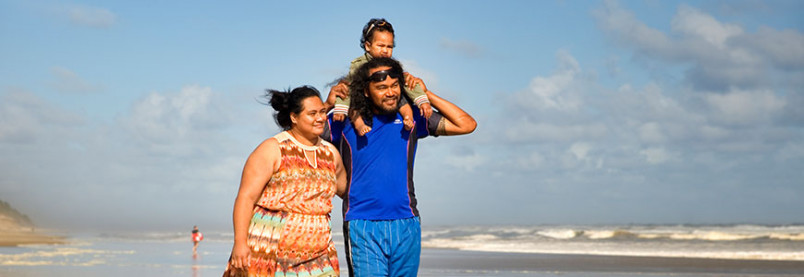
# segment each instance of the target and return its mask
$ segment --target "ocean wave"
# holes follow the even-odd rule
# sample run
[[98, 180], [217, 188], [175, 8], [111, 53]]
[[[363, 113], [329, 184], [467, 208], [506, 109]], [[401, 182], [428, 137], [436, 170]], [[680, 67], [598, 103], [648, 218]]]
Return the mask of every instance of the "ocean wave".
[[571, 229], [549, 229], [547, 230], [537, 231], [536, 233], [539, 235], [550, 238], [557, 239], [570, 239], [574, 238], [578, 236], [579, 232]]
[[804, 261], [804, 252], [800, 251], [769, 250], [765, 251], [751, 250], [731, 250], [727, 249], [717, 250], [707, 250], [684, 248], [664, 248], [647, 245], [637, 248], [632, 245], [628, 246], [622, 245], [592, 245], [588, 244], [578, 245], [562, 245], [507, 242], [455, 241], [439, 239], [422, 242], [423, 247], [434, 248], [448, 248], [471, 251], [479, 251], [513, 253], [556, 254], [625, 256], [644, 257], [693, 258], [720, 259], [759, 260]]
[[720, 226], [690, 226], [626, 225], [624, 226], [575, 226], [491, 227], [443, 227], [434, 231], [428, 231], [426, 236], [422, 236], [422, 244], [426, 247], [482, 251], [536, 253], [582, 254], [640, 256], [709, 258], [740, 259], [787, 260], [804, 260], [804, 226], [770, 226], [748, 225]]

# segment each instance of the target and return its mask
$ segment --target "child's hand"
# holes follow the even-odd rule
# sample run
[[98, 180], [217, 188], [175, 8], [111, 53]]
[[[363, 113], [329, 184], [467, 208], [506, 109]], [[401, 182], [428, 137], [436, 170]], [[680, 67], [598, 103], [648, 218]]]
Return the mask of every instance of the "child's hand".
[[345, 114], [339, 113], [333, 113], [333, 120], [338, 121], [344, 121], [346, 116]]
[[344, 99], [348, 97], [349, 92], [349, 88], [347, 84], [343, 82], [339, 82], [339, 83], [331, 88], [330, 91], [329, 95], [327, 97], [325, 104], [330, 107], [330, 108], [335, 106], [336, 98], [339, 98]]
[[421, 87], [422, 91], [427, 91], [426, 87], [423, 81], [419, 78], [418, 78], [407, 72], [404, 72], [405, 82], [405, 86], [408, 88], [414, 88], [417, 84], [422, 86]]
[[408, 116], [406, 116], [405, 118], [404, 116], [403, 123], [404, 125], [406, 130], [411, 130], [414, 126], [414, 122], [412, 118]]
[[419, 107], [421, 115], [429, 119], [429, 118], [432, 114], [432, 107], [429, 102], [424, 102], [426, 103], [422, 103]]

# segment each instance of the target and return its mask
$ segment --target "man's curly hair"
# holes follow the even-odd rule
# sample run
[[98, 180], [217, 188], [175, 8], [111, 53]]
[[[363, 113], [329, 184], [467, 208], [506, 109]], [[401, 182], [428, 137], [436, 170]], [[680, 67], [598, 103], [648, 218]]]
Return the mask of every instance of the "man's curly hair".
[[390, 67], [389, 71], [392, 73], [387, 78], [398, 78], [400, 83], [400, 97], [406, 94], [404, 83], [404, 72], [400, 63], [392, 58], [373, 58], [357, 69], [350, 85], [350, 97], [351, 101], [350, 108], [350, 113], [354, 113], [359, 114], [367, 125], [371, 126], [372, 120], [376, 106], [367, 94], [371, 83], [369, 72], [372, 69], [380, 67]]

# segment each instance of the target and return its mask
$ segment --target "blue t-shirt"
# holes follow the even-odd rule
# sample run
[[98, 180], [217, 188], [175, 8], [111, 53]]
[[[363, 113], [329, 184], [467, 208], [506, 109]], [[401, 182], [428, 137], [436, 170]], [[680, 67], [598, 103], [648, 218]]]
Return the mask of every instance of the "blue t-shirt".
[[415, 125], [412, 130], [405, 130], [401, 115], [397, 113], [389, 115], [375, 115], [372, 119], [372, 130], [360, 137], [349, 120], [334, 121], [329, 117], [328, 128], [322, 136], [337, 146], [343, 158], [344, 166], [348, 174], [347, 191], [343, 203], [344, 222], [355, 219], [374, 220], [386, 220], [410, 218], [419, 215], [413, 182], [413, 167], [418, 139], [431, 135], [435, 136], [438, 122], [444, 117], [435, 111], [429, 119], [420, 116], [417, 108], [413, 107]]

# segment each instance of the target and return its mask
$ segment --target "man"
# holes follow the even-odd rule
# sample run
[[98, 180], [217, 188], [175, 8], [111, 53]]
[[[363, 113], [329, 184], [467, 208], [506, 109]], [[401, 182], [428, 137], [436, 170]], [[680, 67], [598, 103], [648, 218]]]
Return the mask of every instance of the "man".
[[[400, 95], [404, 93], [405, 79], [401, 65], [393, 58], [375, 58], [368, 61], [357, 70], [350, 86], [353, 109], [358, 110], [367, 123], [372, 125], [372, 131], [363, 136], [359, 135], [354, 126], [347, 121], [329, 121], [329, 125], [323, 136], [339, 147], [349, 178], [343, 204], [345, 245], [350, 276], [417, 276], [421, 244], [421, 230], [413, 183], [413, 167], [418, 139], [430, 136], [469, 134], [476, 128], [476, 121], [460, 108], [429, 91], [420, 79], [412, 77], [407, 82], [410, 88], [419, 84], [426, 93], [432, 106], [438, 110], [427, 119], [414, 110], [414, 126], [410, 131], [404, 128], [402, 116], [397, 112]], [[332, 90], [327, 103], [332, 106], [336, 92]]]

